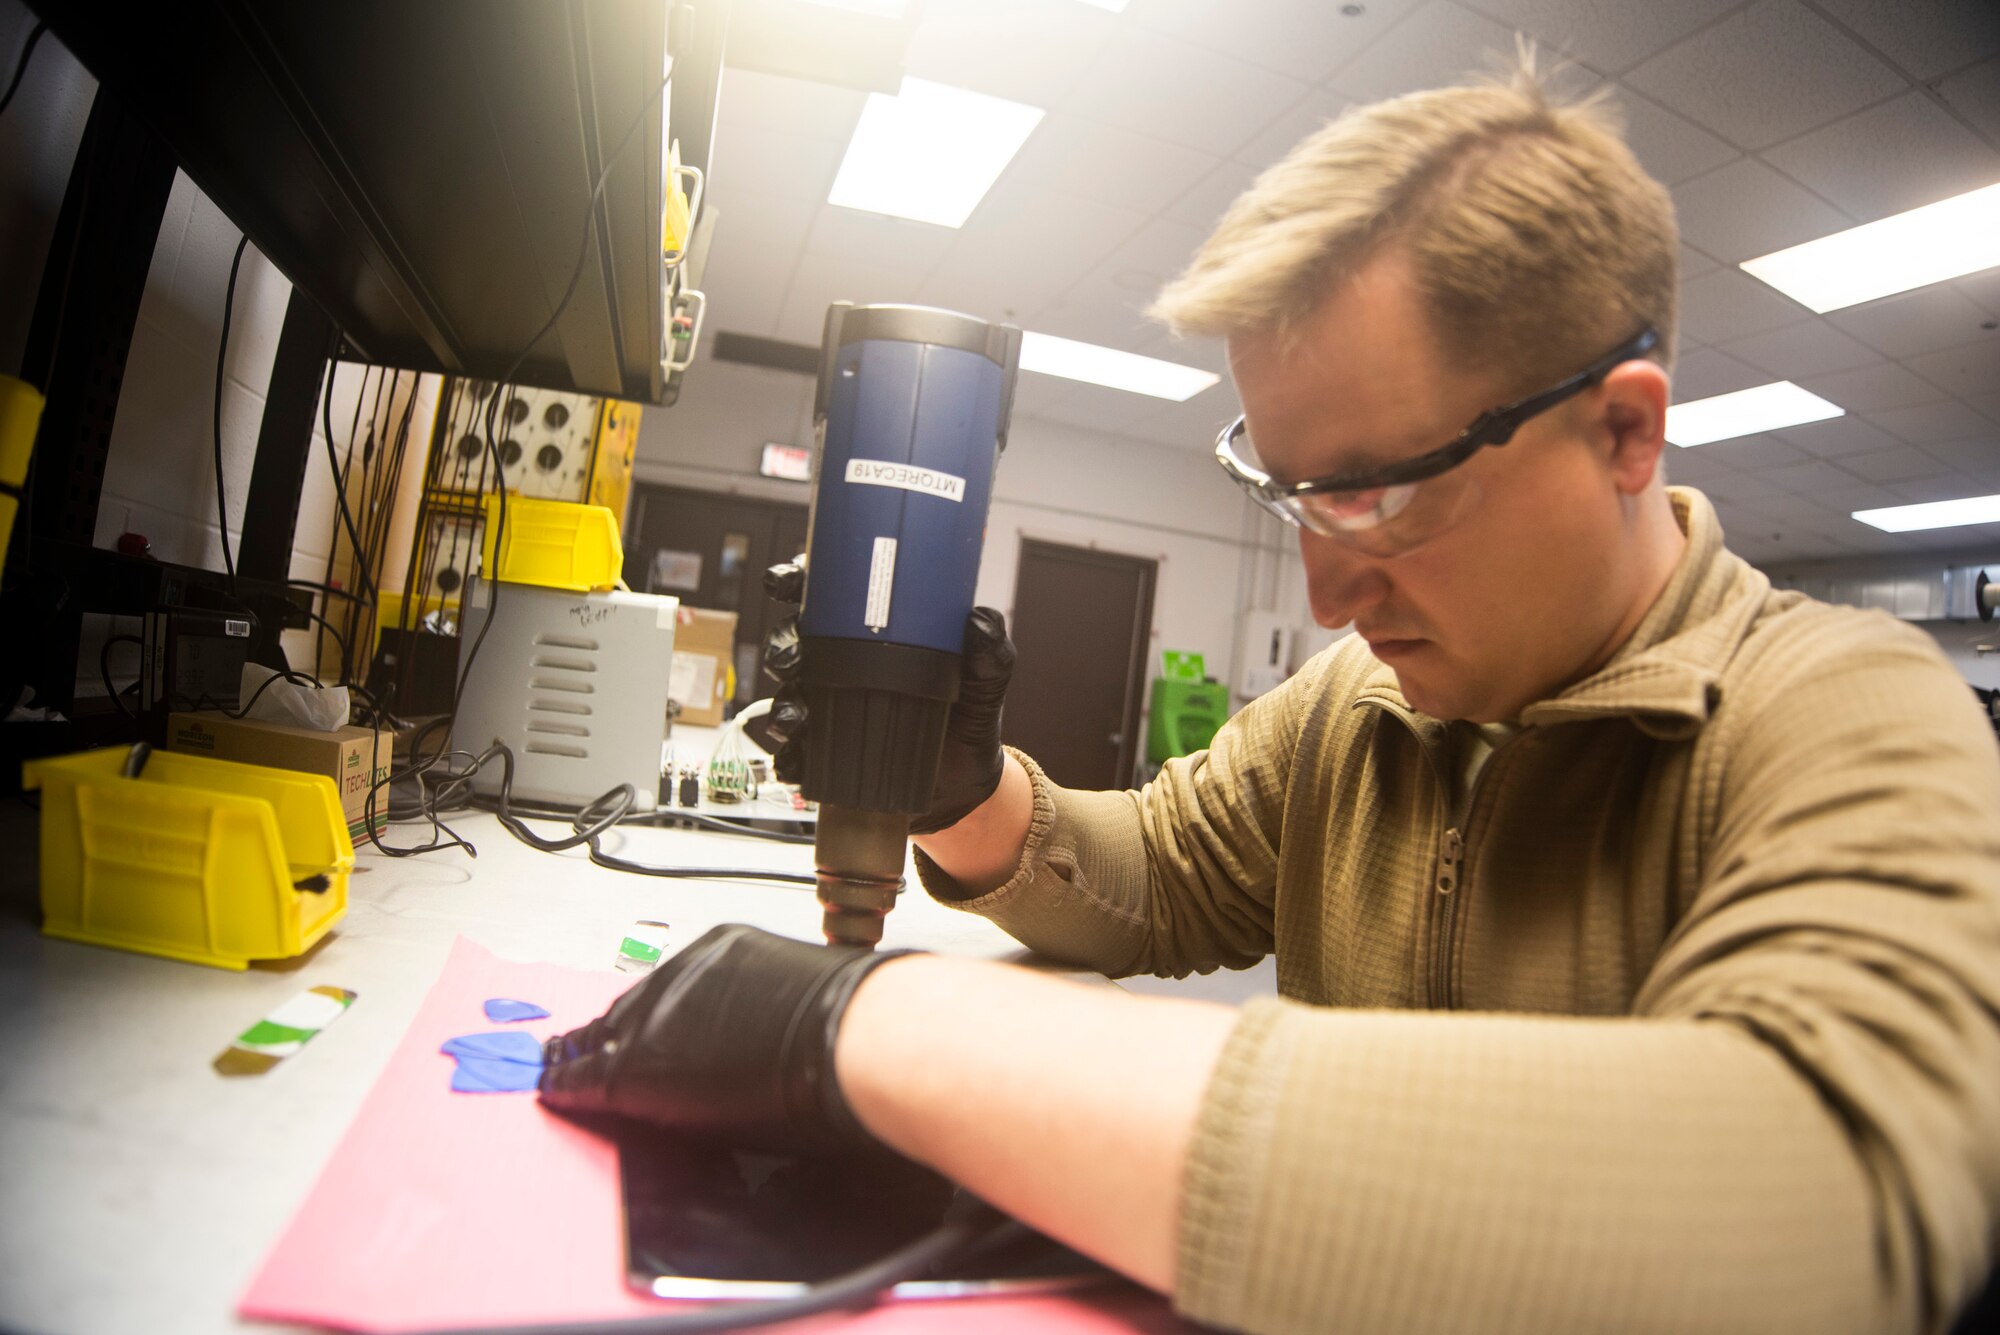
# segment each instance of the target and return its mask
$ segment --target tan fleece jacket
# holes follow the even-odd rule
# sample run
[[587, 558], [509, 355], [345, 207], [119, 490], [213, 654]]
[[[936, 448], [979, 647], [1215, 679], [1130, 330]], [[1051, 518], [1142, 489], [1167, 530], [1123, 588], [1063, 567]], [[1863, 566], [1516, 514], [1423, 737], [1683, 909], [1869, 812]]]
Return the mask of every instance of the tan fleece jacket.
[[[1826, 606], [1781, 591], [1729, 552], [1705, 498], [1672, 492], [1689, 547], [1659, 602], [1605, 669], [1527, 710], [1475, 780], [1462, 829], [1451, 825], [1460, 725], [1415, 714], [1357, 636], [1334, 646], [1139, 793], [1064, 791], [1033, 767], [1034, 821], [1020, 872], [996, 892], [957, 905], [987, 915], [1033, 948], [1116, 975], [1242, 966], [1275, 949], [1282, 998], [1246, 1005], [1209, 1088], [1185, 1175], [1176, 1302], [1190, 1317], [1252, 1331], [1864, 1331], [1941, 1329], [1989, 1271], [2000, 1189], [2000, 751], [1963, 682], [1924, 635], [1881, 614]], [[953, 883], [920, 856], [927, 884], [950, 902]]]

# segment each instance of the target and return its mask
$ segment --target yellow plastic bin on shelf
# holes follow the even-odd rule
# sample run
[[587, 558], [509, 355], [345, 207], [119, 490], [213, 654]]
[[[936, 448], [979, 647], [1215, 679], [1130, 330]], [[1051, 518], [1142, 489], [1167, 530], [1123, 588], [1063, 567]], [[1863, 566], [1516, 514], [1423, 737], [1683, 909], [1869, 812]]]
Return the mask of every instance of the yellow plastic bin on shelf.
[[508, 495], [502, 545], [496, 560], [495, 541], [499, 502], [496, 496], [485, 497], [482, 548], [483, 571], [488, 579], [578, 591], [611, 589], [622, 574], [623, 557], [616, 516], [605, 507]]
[[115, 747], [25, 763], [24, 787], [42, 790], [41, 887], [45, 935], [241, 971], [251, 960], [292, 958], [310, 948], [344, 915], [354, 855], [334, 781], [329, 777], [169, 752], [154, 751], [137, 779], [121, 777], [128, 749]]

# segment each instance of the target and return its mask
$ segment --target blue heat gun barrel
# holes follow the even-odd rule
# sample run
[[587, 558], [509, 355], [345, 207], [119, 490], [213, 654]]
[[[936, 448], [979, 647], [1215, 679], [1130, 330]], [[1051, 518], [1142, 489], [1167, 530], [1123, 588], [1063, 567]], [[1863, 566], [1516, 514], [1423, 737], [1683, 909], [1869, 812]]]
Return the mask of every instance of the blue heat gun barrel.
[[828, 311], [815, 409], [818, 429], [805, 596], [800, 616], [801, 674], [813, 739], [801, 788], [809, 798], [863, 811], [917, 813], [929, 806], [948, 709], [957, 696], [966, 619], [972, 607], [996, 464], [1005, 441], [1018, 363], [1021, 331], [956, 313], [916, 306], [836, 304]]

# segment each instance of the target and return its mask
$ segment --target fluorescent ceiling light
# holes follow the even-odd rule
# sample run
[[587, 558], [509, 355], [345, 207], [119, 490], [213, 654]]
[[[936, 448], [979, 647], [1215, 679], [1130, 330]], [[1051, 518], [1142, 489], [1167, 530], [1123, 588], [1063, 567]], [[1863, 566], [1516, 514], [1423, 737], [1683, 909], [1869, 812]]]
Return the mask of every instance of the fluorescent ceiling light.
[[1123, 12], [1130, 0], [1082, 0], [1082, 2], [1111, 12]]
[[1082, 342], [1026, 331], [1023, 336], [1019, 364], [1022, 369], [1175, 401], [1182, 402], [1220, 381], [1218, 375], [1199, 369]]
[[1846, 410], [1785, 380], [1762, 386], [1674, 405], [1668, 408], [1665, 437], [1677, 446], [1688, 447], [1842, 416]]
[[1852, 518], [1888, 532], [1904, 532], [2000, 521], [2000, 494], [1851, 512]]
[[1044, 115], [1042, 109], [906, 76], [898, 95], [870, 94], [828, 199], [830, 204], [956, 228], [962, 225]]
[[1739, 267], [1819, 314], [2000, 265], [2000, 183], [1744, 262]]

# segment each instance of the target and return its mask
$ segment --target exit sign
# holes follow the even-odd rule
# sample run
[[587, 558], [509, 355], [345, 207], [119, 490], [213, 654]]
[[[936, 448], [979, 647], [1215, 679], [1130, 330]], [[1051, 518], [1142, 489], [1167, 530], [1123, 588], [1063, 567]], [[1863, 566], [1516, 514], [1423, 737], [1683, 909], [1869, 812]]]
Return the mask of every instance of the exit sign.
[[764, 446], [760, 466], [760, 474], [769, 477], [805, 482], [811, 481], [811, 466], [810, 451], [803, 447], [770, 443]]

